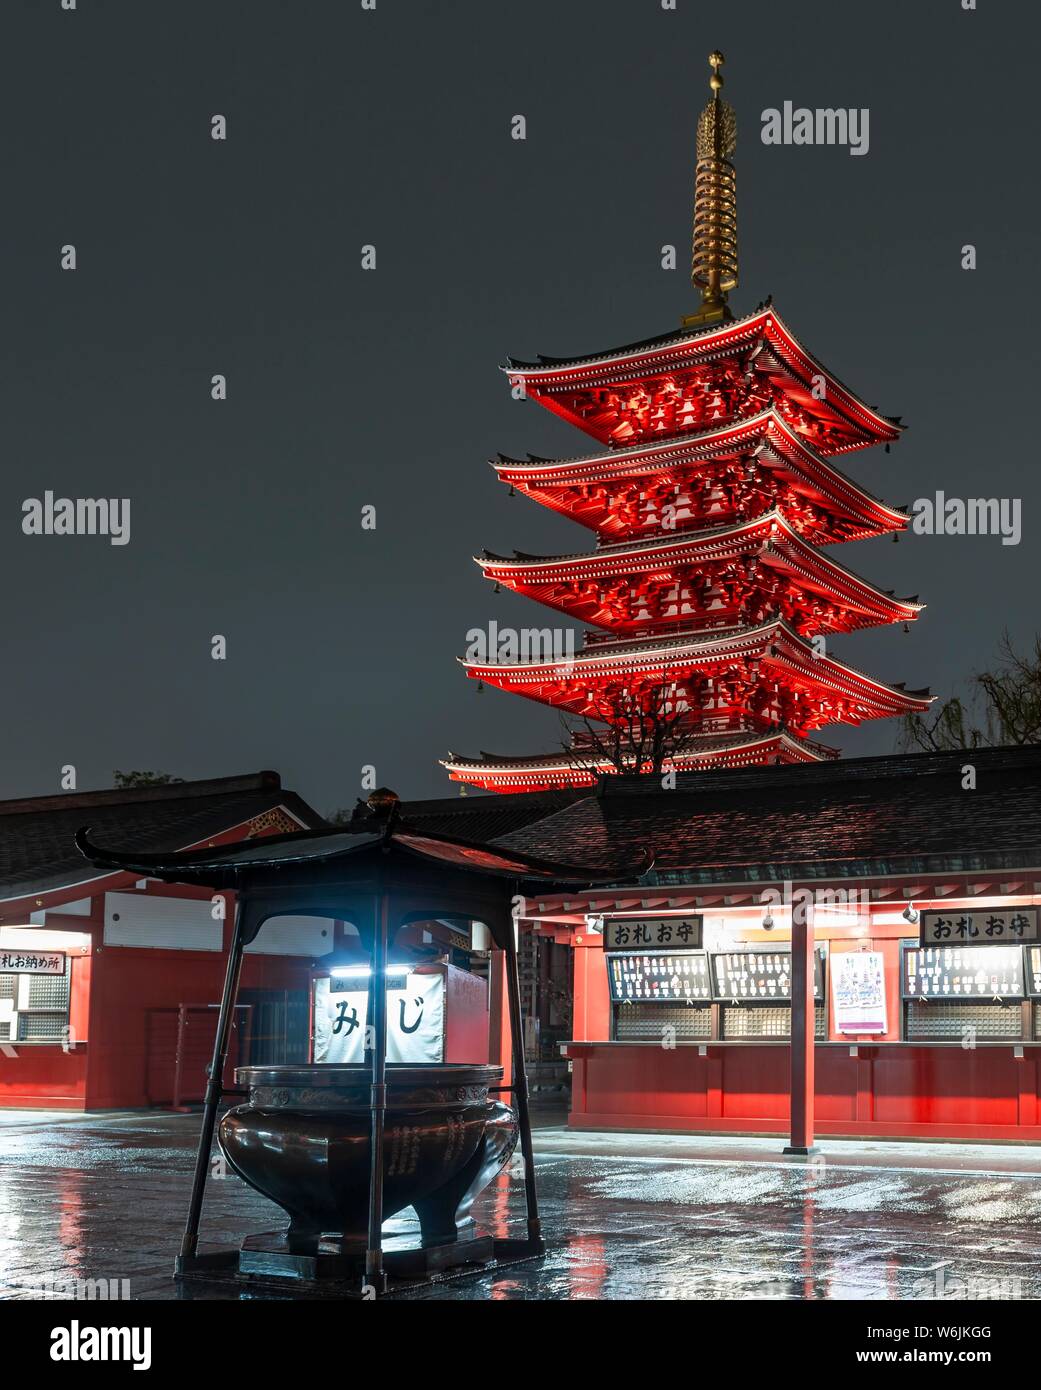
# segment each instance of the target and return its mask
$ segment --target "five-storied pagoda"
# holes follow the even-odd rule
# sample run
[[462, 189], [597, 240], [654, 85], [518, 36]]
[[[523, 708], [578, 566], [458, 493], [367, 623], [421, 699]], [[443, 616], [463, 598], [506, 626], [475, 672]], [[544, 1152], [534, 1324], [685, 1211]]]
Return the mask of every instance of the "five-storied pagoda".
[[819, 760], [839, 755], [812, 737], [825, 726], [925, 710], [928, 693], [885, 684], [828, 654], [829, 634], [916, 619], [922, 605], [880, 589], [843, 566], [824, 549], [838, 542], [898, 532], [909, 524], [905, 513], [885, 505], [834, 465], [836, 457], [899, 438], [901, 424], [864, 404], [798, 343], [769, 300], [746, 317], [734, 319], [726, 298], [737, 283], [735, 116], [721, 96], [723, 55], [712, 53], [711, 98], [698, 121], [692, 278], [703, 302], [676, 332], [591, 356], [508, 363], [510, 384], [594, 438], [595, 451], [560, 460], [499, 458], [492, 464], [503, 483], [595, 532], [595, 548], [557, 557], [484, 555], [478, 561], [486, 577], [591, 626], [571, 659], [545, 652], [511, 664], [465, 661], [468, 676], [539, 701], [587, 725], [565, 750], [531, 756], [451, 756], [443, 762], [452, 779], [501, 793], [589, 785], [602, 773], [625, 769], [624, 752], [658, 749], [657, 771]]

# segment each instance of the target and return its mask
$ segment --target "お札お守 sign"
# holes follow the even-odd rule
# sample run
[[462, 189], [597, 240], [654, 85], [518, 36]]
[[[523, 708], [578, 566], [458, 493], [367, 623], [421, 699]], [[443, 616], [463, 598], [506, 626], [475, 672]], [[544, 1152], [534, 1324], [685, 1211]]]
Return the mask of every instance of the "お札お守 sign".
[[940, 911], [922, 911], [920, 915], [920, 945], [1002, 945], [1039, 941], [1038, 907], [1019, 907]]
[[604, 918], [603, 947], [605, 951], [634, 950], [649, 948], [684, 950], [701, 948], [702, 942], [702, 916], [695, 915], [685, 918]]

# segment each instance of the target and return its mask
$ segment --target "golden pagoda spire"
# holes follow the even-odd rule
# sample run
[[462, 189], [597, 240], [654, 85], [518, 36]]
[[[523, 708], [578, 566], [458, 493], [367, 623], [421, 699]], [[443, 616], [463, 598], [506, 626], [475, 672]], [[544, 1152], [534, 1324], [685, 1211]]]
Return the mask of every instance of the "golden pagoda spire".
[[736, 118], [733, 108], [721, 98], [723, 54], [717, 50], [710, 55], [712, 98], [701, 113], [697, 124], [693, 238], [692, 243], [692, 284], [701, 291], [702, 303], [699, 311], [682, 319], [683, 326], [696, 326], [732, 317], [726, 301], [727, 293], [738, 284], [738, 266], [736, 200], [736, 174], [730, 159], [736, 147]]

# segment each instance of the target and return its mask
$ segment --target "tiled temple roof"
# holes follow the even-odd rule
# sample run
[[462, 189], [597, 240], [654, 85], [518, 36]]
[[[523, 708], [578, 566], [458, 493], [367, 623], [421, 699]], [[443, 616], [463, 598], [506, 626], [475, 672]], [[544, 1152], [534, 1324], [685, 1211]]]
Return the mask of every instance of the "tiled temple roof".
[[277, 807], [284, 807], [307, 828], [324, 826], [326, 821], [296, 794], [282, 788], [278, 773], [266, 771], [248, 775], [134, 788], [76, 792], [0, 802], [0, 900], [49, 891], [97, 878], [73, 843], [75, 832], [88, 823], [97, 841], [130, 846], [145, 853], [178, 849], [212, 838]]
[[[658, 778], [604, 778], [599, 791], [502, 798], [546, 806], [546, 814], [495, 838], [499, 848], [535, 855], [553, 854], [601, 870], [632, 863], [637, 852], [646, 849], [655, 856], [650, 879], [665, 882], [762, 879], [798, 869], [807, 874], [870, 872], [881, 863], [921, 872], [947, 865], [966, 870], [1041, 866], [1041, 746], [899, 755], [677, 775], [675, 790], [663, 790]], [[975, 769], [976, 786], [970, 791], [963, 787], [967, 763]], [[466, 798], [478, 819], [484, 797]], [[550, 809], [552, 796], [567, 802]]]

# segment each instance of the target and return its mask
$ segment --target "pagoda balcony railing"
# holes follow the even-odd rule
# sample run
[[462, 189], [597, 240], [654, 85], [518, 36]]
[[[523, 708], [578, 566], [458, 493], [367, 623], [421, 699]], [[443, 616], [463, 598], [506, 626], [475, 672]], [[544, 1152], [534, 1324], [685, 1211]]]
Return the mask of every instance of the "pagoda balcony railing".
[[[732, 711], [726, 714], [705, 717], [695, 725], [683, 727], [670, 741], [677, 745], [680, 755], [698, 752], [698, 743], [703, 739], [707, 744], [716, 739], [722, 742], [737, 735], [746, 735], [751, 738], [781, 732], [781, 725], [765, 719], [757, 719], [741, 711]], [[569, 751], [581, 754], [595, 754], [610, 746], [610, 734], [605, 725], [603, 732], [595, 736], [587, 730], [572, 730]], [[797, 742], [821, 760], [830, 760], [836, 756], [836, 749], [805, 736], [786, 731]]]
[[748, 625], [732, 609], [717, 619], [708, 621], [699, 621], [688, 616], [682, 619], [663, 623], [642, 623], [637, 629], [624, 632], [584, 629], [582, 636], [582, 651], [595, 649], [608, 644], [644, 639], [656, 638], [671, 639], [694, 635], [707, 635], [715, 631], [733, 630], [737, 627]]

